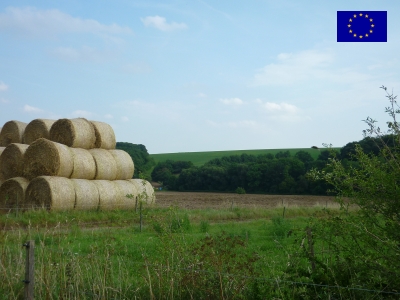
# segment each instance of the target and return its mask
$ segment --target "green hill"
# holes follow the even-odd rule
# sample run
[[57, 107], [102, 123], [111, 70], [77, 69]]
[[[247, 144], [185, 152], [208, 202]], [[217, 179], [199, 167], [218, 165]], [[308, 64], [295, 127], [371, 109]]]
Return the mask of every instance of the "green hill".
[[220, 158], [224, 156], [239, 155], [245, 153], [251, 155], [267, 154], [270, 153], [274, 155], [280, 151], [289, 151], [292, 156], [297, 152], [302, 150], [308, 152], [315, 160], [321, 152], [319, 151], [324, 149], [300, 148], [294, 148], [292, 149], [270, 149], [248, 150], [236, 150], [220, 151], [198, 152], [167, 153], [159, 154], [150, 154], [150, 157], [154, 159], [156, 163], [168, 160], [181, 161], [191, 161], [196, 166], [200, 166], [204, 164], [210, 160], [216, 158]]

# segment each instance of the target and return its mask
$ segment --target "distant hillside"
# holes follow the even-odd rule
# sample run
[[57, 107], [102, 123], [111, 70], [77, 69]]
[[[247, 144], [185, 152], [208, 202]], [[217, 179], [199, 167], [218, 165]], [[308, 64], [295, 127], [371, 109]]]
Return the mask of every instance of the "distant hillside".
[[[308, 152], [315, 160], [321, 152], [317, 149], [307, 148], [295, 148], [293, 149], [270, 149], [248, 150], [235, 150], [221, 151], [199, 152], [192, 152], [172, 153], [154, 154], [150, 154], [150, 157], [153, 158], [156, 163], [168, 160], [179, 161], [190, 161], [196, 166], [200, 166], [204, 164], [210, 160], [216, 158], [220, 158], [226, 156], [236, 155], [240, 155], [244, 153], [251, 155], [267, 154], [269, 153], [273, 155], [281, 151], [289, 151], [293, 157], [296, 152], [297, 152], [302, 150]], [[341, 148], [334, 148], [339, 150]]]

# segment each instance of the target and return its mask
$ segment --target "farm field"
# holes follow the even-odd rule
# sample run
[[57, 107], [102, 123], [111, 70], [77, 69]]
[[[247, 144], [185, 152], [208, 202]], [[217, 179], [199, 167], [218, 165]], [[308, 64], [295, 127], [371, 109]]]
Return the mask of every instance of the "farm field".
[[172, 205], [182, 209], [223, 209], [230, 208], [232, 204], [236, 207], [254, 209], [271, 209], [284, 206], [288, 208], [291, 207], [308, 207], [325, 206], [327, 205], [331, 207], [336, 206], [335, 197], [325, 196], [299, 195], [274, 195], [252, 194], [219, 193], [197, 192], [171, 192], [157, 192], [156, 195], [157, 201], [156, 206], [163, 208], [168, 207]]
[[[154, 158], [156, 163], [168, 160], [181, 161], [191, 161], [196, 166], [200, 166], [212, 159], [219, 158], [226, 156], [246, 154], [253, 155], [267, 154], [269, 153], [273, 155], [281, 151], [289, 151], [292, 156], [297, 152], [302, 150], [308, 152], [315, 160], [321, 152], [316, 149], [312, 149], [310, 144], [310, 148], [304, 148], [282, 149], [269, 149], [247, 150], [236, 150], [220, 151], [198, 152], [167, 153], [159, 154], [150, 154], [150, 157]], [[340, 149], [339, 147], [334, 149]]]

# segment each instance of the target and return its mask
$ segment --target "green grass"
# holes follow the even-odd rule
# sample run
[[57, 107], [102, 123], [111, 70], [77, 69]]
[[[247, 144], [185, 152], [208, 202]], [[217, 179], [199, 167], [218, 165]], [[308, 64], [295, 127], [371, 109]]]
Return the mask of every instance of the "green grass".
[[302, 150], [308, 152], [315, 160], [319, 156], [320, 152], [319, 150], [310, 148], [295, 148], [291, 149], [272, 149], [250, 150], [237, 150], [221, 151], [199, 152], [190, 152], [174, 153], [152, 154], [149, 155], [156, 161], [156, 163], [168, 160], [181, 161], [192, 161], [195, 166], [200, 166], [212, 159], [219, 158], [226, 156], [246, 154], [253, 155], [267, 154], [269, 153], [274, 155], [280, 151], [289, 151], [292, 156], [297, 152]]
[[[274, 210], [246, 209], [237, 208], [217, 211], [208, 209], [190, 211], [173, 208], [167, 209], [144, 209], [144, 230], [139, 233], [138, 216], [134, 211], [98, 212], [68, 212], [52, 213], [36, 211], [1, 216], [0, 247], [0, 279], [0, 294], [6, 299], [20, 299], [23, 294], [23, 284], [25, 261], [25, 249], [20, 245], [29, 240], [35, 240], [35, 298], [41, 299], [151, 299], [152, 293], [156, 299], [188, 299], [193, 292], [196, 299], [204, 298], [207, 293], [218, 295], [221, 291], [232, 298], [243, 293], [250, 295], [257, 289], [257, 293], [268, 298], [275, 296], [285, 297], [297, 289], [283, 284], [277, 289], [274, 282], [279, 278], [284, 279], [289, 258], [287, 254], [303, 233], [309, 216], [318, 214], [322, 208], [287, 208], [284, 220], [281, 207]], [[271, 278], [275, 281], [254, 287], [255, 281], [259, 277]], [[228, 272], [237, 275], [217, 277], [222, 272]], [[190, 271], [190, 268], [202, 269], [204, 273]], [[244, 281], [240, 278], [244, 273], [249, 277]], [[297, 263], [307, 265], [307, 259]], [[289, 231], [295, 232], [287, 237]], [[199, 264], [199, 258], [205, 263]]]

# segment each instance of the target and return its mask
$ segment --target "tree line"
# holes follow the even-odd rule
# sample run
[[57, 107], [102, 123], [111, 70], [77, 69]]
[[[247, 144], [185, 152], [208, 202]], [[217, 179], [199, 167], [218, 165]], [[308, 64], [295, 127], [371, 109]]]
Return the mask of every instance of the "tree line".
[[377, 154], [384, 143], [391, 146], [394, 142], [392, 136], [388, 135], [383, 140], [367, 137], [360, 141], [349, 143], [338, 151], [334, 151], [326, 149], [321, 151], [316, 160], [306, 151], [299, 151], [293, 155], [288, 151], [282, 151], [274, 155], [270, 154], [252, 155], [247, 154], [227, 156], [210, 160], [202, 166], [195, 166], [189, 161], [175, 161], [169, 160], [157, 163], [151, 174], [152, 181], [161, 182], [166, 189], [179, 191], [208, 191], [233, 192], [239, 187], [250, 193], [289, 194], [299, 194], [326, 195], [331, 186], [324, 181], [315, 181], [308, 178], [306, 174], [312, 169], [321, 170], [327, 170], [327, 164], [330, 157], [335, 156], [343, 161], [346, 167], [357, 167], [358, 163], [354, 158], [356, 145], [360, 145], [366, 154]]

